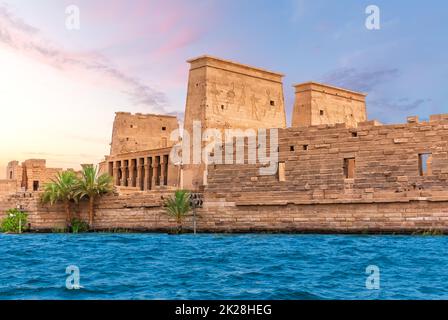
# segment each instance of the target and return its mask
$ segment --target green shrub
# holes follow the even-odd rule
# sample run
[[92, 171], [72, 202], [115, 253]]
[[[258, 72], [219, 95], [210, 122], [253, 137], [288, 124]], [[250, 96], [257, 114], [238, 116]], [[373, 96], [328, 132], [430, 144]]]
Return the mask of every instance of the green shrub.
[[71, 221], [71, 225], [72, 233], [83, 233], [88, 231], [89, 230], [89, 226], [88, 223], [82, 220], [77, 218], [73, 218]]
[[11, 209], [6, 212], [6, 217], [2, 220], [0, 228], [2, 232], [15, 233], [20, 233], [27, 228], [27, 220], [28, 214], [17, 209]]
[[186, 215], [190, 212], [191, 208], [190, 203], [190, 193], [186, 190], [176, 190], [174, 195], [165, 200], [164, 206], [167, 214], [176, 219], [177, 224], [177, 228], [176, 233], [181, 234], [182, 232], [182, 221]]
[[421, 233], [417, 233], [417, 235], [428, 236], [439, 236], [444, 235], [443, 231], [435, 229], [428, 229], [430, 230], [426, 230], [419, 232]]

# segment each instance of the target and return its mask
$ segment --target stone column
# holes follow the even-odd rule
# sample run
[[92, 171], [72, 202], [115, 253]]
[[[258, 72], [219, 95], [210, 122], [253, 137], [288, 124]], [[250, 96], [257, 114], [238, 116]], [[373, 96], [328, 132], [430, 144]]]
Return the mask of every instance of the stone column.
[[128, 176], [128, 165], [127, 167], [126, 163], [124, 159], [122, 162], [122, 173], [121, 186], [125, 187], [127, 182]]
[[130, 160], [129, 161], [129, 168], [128, 185], [129, 187], [133, 187], [134, 186], [133, 182], [135, 181], [135, 167], [132, 159]]
[[140, 160], [142, 160], [139, 158], [135, 161], [137, 161], [137, 175], [136, 179], [137, 179], [136, 185], [139, 190], [142, 190], [143, 185], [142, 184], [142, 172], [143, 166]]
[[145, 174], [144, 181], [144, 190], [149, 190], [151, 189], [150, 180], [149, 181], [150, 175], [151, 165], [149, 161], [149, 158], [146, 158], [145, 161], [144, 169], [145, 171], [144, 176]]
[[158, 172], [157, 174], [158, 164], [159, 166], [159, 164], [157, 160], [157, 157], [153, 157], [154, 161], [153, 159], [152, 167], [153, 171], [152, 180], [152, 184], [153, 190], [156, 185]]
[[113, 174], [114, 184], [115, 186], [119, 186], [120, 185], [119, 172], [118, 161], [114, 161], [113, 164]]
[[165, 169], [165, 161], [164, 156], [161, 156], [160, 159], [160, 173], [161, 171], [160, 180], [160, 186], [166, 185], [164, 184], [165, 178], [165, 174], [166, 176]]

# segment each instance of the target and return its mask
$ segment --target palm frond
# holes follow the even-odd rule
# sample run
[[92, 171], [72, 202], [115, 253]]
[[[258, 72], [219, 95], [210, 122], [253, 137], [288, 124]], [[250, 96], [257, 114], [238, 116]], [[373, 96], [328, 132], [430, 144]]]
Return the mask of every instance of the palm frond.
[[44, 203], [49, 203], [52, 205], [59, 201], [69, 201], [76, 200], [75, 193], [76, 195], [76, 185], [77, 181], [76, 174], [72, 171], [64, 171], [57, 174], [56, 178], [51, 181], [53, 182], [47, 183], [44, 187], [44, 191], [41, 197], [41, 201]]
[[113, 191], [113, 178], [108, 174], [103, 174], [98, 177], [98, 168], [92, 165], [88, 165], [83, 167], [80, 179], [78, 179], [77, 188], [76, 187], [79, 198], [94, 198], [103, 194], [109, 193]]
[[165, 202], [165, 208], [167, 213], [175, 218], [179, 221], [186, 215], [191, 211], [190, 203], [190, 193], [185, 190], [177, 190], [173, 196], [168, 198]]

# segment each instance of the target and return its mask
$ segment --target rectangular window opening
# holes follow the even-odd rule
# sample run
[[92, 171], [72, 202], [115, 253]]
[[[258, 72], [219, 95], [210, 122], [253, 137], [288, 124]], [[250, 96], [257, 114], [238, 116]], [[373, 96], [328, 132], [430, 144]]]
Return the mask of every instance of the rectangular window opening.
[[344, 161], [344, 175], [346, 179], [354, 179], [355, 173], [355, 158], [345, 158]]
[[286, 181], [285, 168], [285, 162], [279, 162], [278, 165], [278, 179], [281, 183], [282, 182]]
[[419, 154], [419, 175], [422, 176], [428, 176], [432, 174], [432, 154], [430, 153], [421, 153], [423, 154]]
[[303, 145], [303, 150], [306, 151], [310, 148], [309, 147], [308, 145]]

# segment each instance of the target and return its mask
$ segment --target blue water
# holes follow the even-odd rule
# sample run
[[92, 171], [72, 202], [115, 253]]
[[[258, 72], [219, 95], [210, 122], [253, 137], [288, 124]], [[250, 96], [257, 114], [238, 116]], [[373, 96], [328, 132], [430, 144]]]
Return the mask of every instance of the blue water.
[[[93, 234], [77, 235], [55, 234], [27, 234], [23, 235], [0, 235], [0, 299], [441, 299], [448, 299], [448, 237], [313, 235], [192, 235], [173, 236], [161, 234]], [[66, 286], [66, 267], [73, 264], [79, 268], [81, 290], [68, 290]], [[369, 264], [379, 267], [379, 290], [366, 289], [366, 268]]]

